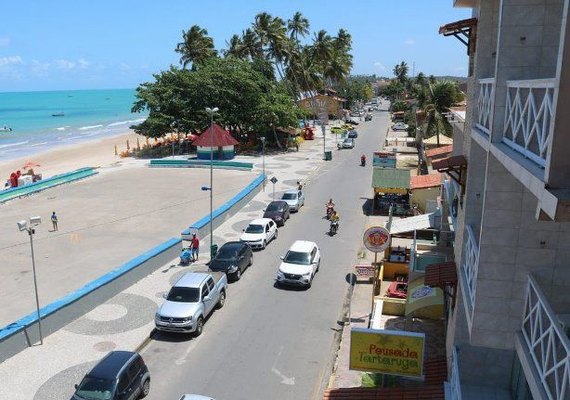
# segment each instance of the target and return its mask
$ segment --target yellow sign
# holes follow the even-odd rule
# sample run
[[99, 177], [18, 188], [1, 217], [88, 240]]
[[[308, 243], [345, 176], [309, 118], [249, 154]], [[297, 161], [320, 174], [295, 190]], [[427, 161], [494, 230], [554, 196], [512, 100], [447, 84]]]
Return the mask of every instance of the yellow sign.
[[366, 248], [370, 251], [375, 252], [382, 252], [389, 246], [390, 242], [390, 235], [389, 231], [385, 228], [380, 226], [374, 226], [367, 229], [364, 234], [363, 239], [364, 244]]
[[382, 373], [423, 379], [423, 369], [425, 334], [415, 332], [353, 328], [351, 332], [350, 357], [350, 369], [362, 371]]

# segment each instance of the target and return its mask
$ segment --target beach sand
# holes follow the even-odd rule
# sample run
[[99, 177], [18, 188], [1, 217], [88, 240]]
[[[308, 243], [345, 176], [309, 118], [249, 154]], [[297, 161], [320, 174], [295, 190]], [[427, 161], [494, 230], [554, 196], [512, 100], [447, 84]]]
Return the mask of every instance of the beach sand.
[[127, 139], [131, 148], [136, 147], [137, 136], [142, 147], [145, 143], [145, 138], [132, 132], [124, 134], [108, 138], [99, 139], [55, 148], [45, 152], [26, 157], [0, 162], [0, 182], [3, 184], [9, 178], [11, 173], [18, 170], [24, 173], [23, 167], [26, 162], [32, 162], [40, 165], [33, 168], [35, 174], [42, 174], [43, 178], [47, 178], [61, 173], [68, 172], [84, 167], [102, 167], [110, 165], [122, 160], [125, 161], [130, 159], [125, 159], [115, 154], [115, 145], [117, 146], [118, 154], [127, 150]]

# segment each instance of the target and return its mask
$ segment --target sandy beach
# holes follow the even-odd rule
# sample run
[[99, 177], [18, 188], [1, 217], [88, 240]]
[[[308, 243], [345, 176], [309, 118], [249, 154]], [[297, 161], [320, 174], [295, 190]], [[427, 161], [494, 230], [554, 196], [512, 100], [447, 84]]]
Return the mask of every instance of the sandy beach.
[[107, 166], [123, 159], [120, 156], [115, 154], [115, 144], [119, 154], [127, 149], [127, 139], [131, 147], [136, 147], [136, 141], [138, 136], [141, 147], [145, 142], [145, 138], [132, 132], [124, 134], [112, 137], [94, 140], [55, 148], [43, 153], [35, 154], [31, 156], [0, 162], [0, 179], [3, 184], [9, 177], [11, 173], [19, 169], [24, 173], [23, 167], [25, 163], [29, 161], [40, 165], [34, 168], [34, 173], [41, 173], [45, 178], [65, 172], [69, 172], [82, 167], [89, 167]]

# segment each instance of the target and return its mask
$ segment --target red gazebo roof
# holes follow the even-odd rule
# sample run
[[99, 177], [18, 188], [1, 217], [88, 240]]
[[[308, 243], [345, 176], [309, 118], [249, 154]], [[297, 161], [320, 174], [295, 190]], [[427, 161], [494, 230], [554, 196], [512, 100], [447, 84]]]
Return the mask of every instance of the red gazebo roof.
[[236, 145], [240, 143], [232, 137], [230, 133], [217, 124], [213, 124], [213, 144], [211, 138], [212, 136], [211, 131], [211, 127], [206, 128], [200, 135], [197, 139], [194, 140], [192, 144], [195, 146], [208, 147], [218, 147]]

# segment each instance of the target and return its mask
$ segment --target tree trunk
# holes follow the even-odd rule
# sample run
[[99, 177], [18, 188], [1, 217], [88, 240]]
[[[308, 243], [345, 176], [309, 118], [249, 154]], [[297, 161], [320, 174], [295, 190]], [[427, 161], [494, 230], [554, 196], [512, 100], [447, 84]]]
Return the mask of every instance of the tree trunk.
[[279, 149], [282, 150], [282, 146], [280, 142], [276, 131], [275, 126], [272, 126], [273, 134], [274, 134], [274, 138]]

